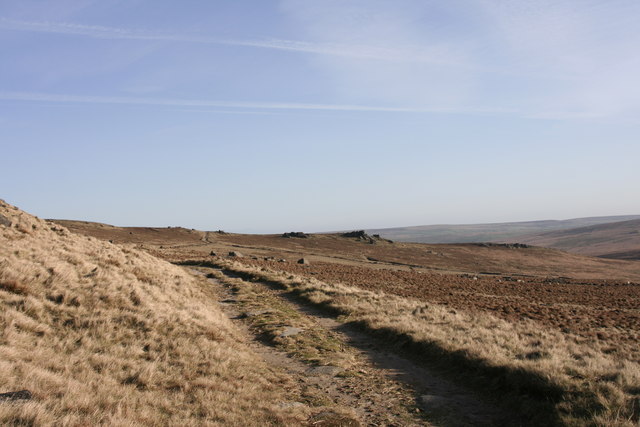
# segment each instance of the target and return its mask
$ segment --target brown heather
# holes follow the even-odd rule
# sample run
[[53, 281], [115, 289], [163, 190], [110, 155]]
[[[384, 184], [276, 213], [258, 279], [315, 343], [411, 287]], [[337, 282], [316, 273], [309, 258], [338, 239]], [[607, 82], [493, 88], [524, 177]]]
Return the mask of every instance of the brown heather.
[[11, 226], [0, 226], [0, 392], [28, 389], [33, 393], [33, 400], [17, 402], [0, 402], [0, 424], [39, 425], [108, 425], [112, 426], [147, 425], [242, 425], [299, 424], [305, 416], [300, 409], [278, 410], [278, 404], [286, 400], [287, 380], [272, 371], [242, 343], [243, 337], [217, 308], [205, 280], [192, 276], [180, 268], [129, 247], [121, 247], [89, 237], [78, 236], [61, 227], [34, 217], [0, 201], [0, 215], [12, 222]]
[[321, 281], [226, 260], [217, 260], [213, 264], [252, 280], [262, 280], [280, 285], [305, 300], [336, 312], [369, 331], [384, 336], [388, 342], [412, 351], [418, 358], [438, 362], [447, 369], [452, 370], [463, 382], [473, 384], [480, 390], [508, 403], [513, 408], [527, 415], [534, 425], [637, 426], [640, 412], [640, 364], [607, 354], [602, 349], [575, 336], [542, 326], [534, 321], [506, 321], [486, 313], [456, 310], [447, 307], [336, 283], [330, 284]]

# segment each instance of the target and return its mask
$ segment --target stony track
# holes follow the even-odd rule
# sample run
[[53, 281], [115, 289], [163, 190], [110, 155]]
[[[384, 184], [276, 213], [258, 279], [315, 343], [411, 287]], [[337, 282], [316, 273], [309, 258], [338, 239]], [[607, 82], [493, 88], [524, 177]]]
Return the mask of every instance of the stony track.
[[317, 308], [308, 305], [274, 285], [258, 282], [248, 282], [233, 276], [226, 275], [220, 270], [202, 267], [193, 270], [206, 275], [219, 296], [219, 303], [227, 315], [245, 332], [252, 347], [268, 364], [292, 377], [297, 385], [298, 404], [320, 409], [311, 425], [384, 425], [403, 426], [426, 425], [454, 426], [505, 425], [510, 424], [502, 413], [489, 402], [482, 400], [466, 389], [449, 381], [428, 367], [390, 351], [384, 344], [338, 318]]

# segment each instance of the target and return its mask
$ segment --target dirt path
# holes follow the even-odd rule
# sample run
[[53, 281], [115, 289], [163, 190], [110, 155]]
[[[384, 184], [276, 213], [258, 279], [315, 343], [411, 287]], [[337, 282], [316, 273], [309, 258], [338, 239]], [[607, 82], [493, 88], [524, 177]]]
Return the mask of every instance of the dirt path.
[[505, 425], [509, 423], [497, 409], [456, 385], [440, 377], [437, 373], [385, 349], [383, 343], [316, 308], [306, 305], [275, 286], [259, 282], [249, 282], [224, 274], [220, 270], [208, 268], [191, 269], [209, 276], [210, 283], [216, 287], [222, 309], [249, 336], [252, 349], [271, 366], [284, 371], [298, 383], [299, 404], [314, 407], [349, 408], [344, 419], [325, 421], [321, 417], [311, 425], [385, 425], [404, 426], [427, 425], [452, 426]]

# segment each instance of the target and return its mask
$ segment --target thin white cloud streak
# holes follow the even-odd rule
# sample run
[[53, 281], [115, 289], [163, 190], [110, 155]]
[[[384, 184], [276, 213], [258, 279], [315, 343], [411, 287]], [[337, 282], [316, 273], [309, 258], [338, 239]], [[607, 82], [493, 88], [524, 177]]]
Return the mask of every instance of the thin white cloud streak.
[[209, 109], [205, 110], [197, 109], [188, 109], [180, 108], [176, 111], [187, 112], [203, 113], [214, 114], [228, 114], [251, 115], [280, 115], [285, 114], [281, 112], [269, 111], [248, 111], [228, 110], [214, 109], [216, 110]]
[[[406, 45], [389, 47], [370, 45], [311, 42], [295, 40], [275, 39], [253, 40], [226, 39], [193, 35], [154, 32], [143, 30], [59, 22], [24, 21], [0, 18], [0, 30], [58, 34], [74, 36], [82, 36], [100, 39], [122, 39], [148, 41], [159, 41], [245, 47], [276, 50], [356, 59], [425, 64], [455, 68], [474, 72], [507, 75], [525, 76], [531, 73], [489, 66], [462, 60], [458, 56], [442, 52], [430, 52], [418, 46]], [[574, 77], [557, 74], [545, 77], [563, 81]]]
[[207, 100], [125, 97], [99, 96], [84, 96], [64, 94], [56, 94], [21, 92], [0, 92], [0, 100], [10, 101], [93, 104], [112, 104], [170, 107], [186, 107], [217, 108], [265, 110], [294, 110], [360, 112], [403, 113], [428, 113], [451, 114], [503, 114], [514, 113], [510, 110], [495, 108], [436, 108], [392, 107], [342, 104], [320, 104], [276, 102], [242, 102]]
[[325, 55], [389, 61], [399, 61], [418, 62], [461, 67], [473, 67], [469, 64], [465, 64], [441, 55], [430, 55], [419, 49], [402, 49], [363, 45], [351, 45], [327, 43], [317, 43], [301, 41], [277, 39], [249, 40], [227, 39], [170, 33], [160, 33], [141, 30], [111, 27], [58, 22], [45, 22], [23, 21], [0, 18], [0, 29], [5, 30], [81, 36], [103, 39], [120, 39], [193, 43], [249, 47], [306, 53]]

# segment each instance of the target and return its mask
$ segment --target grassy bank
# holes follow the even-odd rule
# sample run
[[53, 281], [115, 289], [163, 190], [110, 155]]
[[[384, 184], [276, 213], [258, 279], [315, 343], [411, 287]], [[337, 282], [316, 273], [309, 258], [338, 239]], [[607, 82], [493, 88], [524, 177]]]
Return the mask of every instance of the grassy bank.
[[99, 425], [122, 426], [145, 425], [300, 425], [308, 416], [299, 408], [280, 409], [287, 400], [288, 379], [270, 369], [242, 343], [243, 338], [217, 307], [208, 283], [189, 274], [182, 269], [143, 252], [76, 235], [63, 228], [36, 218], [0, 201], [0, 213], [4, 222], [0, 230], [0, 393], [28, 389], [33, 397], [29, 400], [10, 402], [0, 401], [0, 425]]

